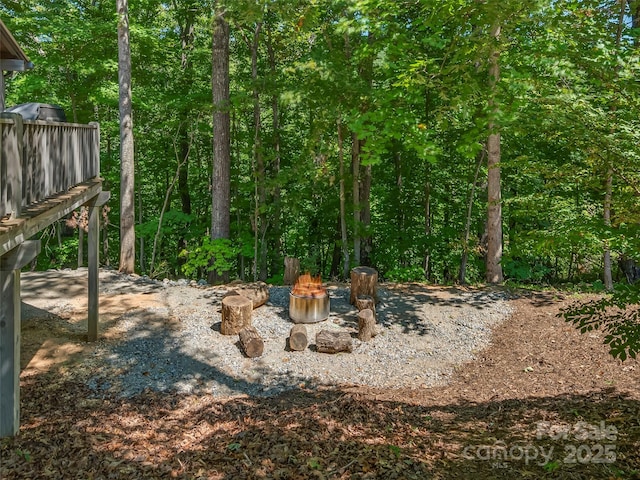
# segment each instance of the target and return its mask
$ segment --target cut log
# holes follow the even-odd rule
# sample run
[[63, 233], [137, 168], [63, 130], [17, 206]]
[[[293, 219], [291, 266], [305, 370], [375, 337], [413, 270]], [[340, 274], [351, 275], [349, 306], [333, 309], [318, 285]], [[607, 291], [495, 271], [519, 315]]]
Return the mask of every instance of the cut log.
[[224, 297], [222, 303], [222, 314], [221, 333], [225, 335], [234, 335], [239, 333], [245, 326], [251, 326], [252, 301], [244, 296], [236, 295]]
[[378, 273], [375, 269], [368, 267], [360, 266], [351, 270], [350, 279], [351, 277], [350, 301], [351, 305], [355, 305], [356, 299], [359, 295], [368, 295], [372, 297], [377, 304], [377, 291]]
[[376, 317], [375, 302], [372, 296], [368, 295], [358, 295], [356, 298], [355, 305], [360, 312], [366, 309], [372, 310], [373, 314], [375, 320]]
[[285, 257], [284, 261], [285, 267], [284, 276], [283, 281], [284, 285], [294, 285], [298, 279], [300, 272], [300, 263], [299, 259], [290, 257]]
[[241, 347], [247, 357], [252, 358], [258, 357], [262, 355], [264, 350], [264, 343], [258, 332], [254, 326], [245, 326], [239, 333], [239, 339]]
[[322, 330], [316, 334], [316, 343], [317, 351], [322, 353], [352, 352], [352, 339], [349, 333], [324, 330]]
[[289, 346], [291, 350], [299, 351], [303, 351], [307, 347], [308, 343], [308, 336], [306, 326], [303, 324], [295, 324], [291, 329], [289, 339]]
[[358, 320], [359, 330], [358, 337], [361, 341], [366, 342], [372, 339], [376, 334], [376, 324], [374, 315], [371, 309], [364, 309], [358, 313]]
[[269, 299], [269, 290], [267, 285], [263, 282], [259, 282], [252, 284], [240, 285], [228, 291], [224, 296], [225, 297], [237, 295], [242, 296], [251, 300], [252, 302], [252, 308], [254, 309], [266, 303]]

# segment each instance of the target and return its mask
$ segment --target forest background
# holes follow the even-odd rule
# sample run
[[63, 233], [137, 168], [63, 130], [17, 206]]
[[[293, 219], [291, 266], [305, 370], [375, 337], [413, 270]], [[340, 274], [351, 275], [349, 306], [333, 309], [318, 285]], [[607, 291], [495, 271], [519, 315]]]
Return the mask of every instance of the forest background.
[[[126, 214], [136, 216], [135, 270], [156, 277], [204, 278], [211, 272], [248, 280], [282, 281], [285, 255], [301, 259], [302, 269], [331, 278], [347, 278], [350, 266], [371, 265], [390, 281], [473, 282], [585, 283], [596, 291], [633, 278], [640, 256], [640, 95], [640, 0], [479, 1], [475, 0], [216, 1], [206, 0], [128, 0], [135, 151], [135, 200]], [[103, 187], [112, 193], [111, 208], [103, 212], [103, 262], [117, 265], [120, 247], [120, 139], [118, 75], [118, 26], [122, 19], [111, 0], [3, 0], [0, 15], [36, 67], [7, 79], [7, 105], [33, 101], [63, 105], [70, 122], [100, 122]], [[45, 230], [39, 269], [82, 264], [82, 212]], [[221, 69], [228, 73], [228, 96], [220, 89]], [[227, 116], [228, 138], [220, 137], [220, 119]], [[228, 204], [218, 196], [225, 181], [229, 189]], [[228, 176], [219, 177], [226, 147]]]

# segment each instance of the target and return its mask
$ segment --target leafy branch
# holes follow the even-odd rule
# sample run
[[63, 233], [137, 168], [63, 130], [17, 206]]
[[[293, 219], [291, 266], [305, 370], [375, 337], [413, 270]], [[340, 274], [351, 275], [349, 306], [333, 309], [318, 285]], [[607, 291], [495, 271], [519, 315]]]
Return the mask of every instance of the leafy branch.
[[619, 358], [622, 362], [629, 356], [635, 359], [640, 348], [640, 284], [619, 286], [612, 294], [596, 300], [592, 300], [584, 303], [575, 303], [566, 308], [561, 310], [558, 316], [563, 318], [584, 333], [602, 328], [605, 333], [604, 343], [610, 347], [609, 353], [615, 358]]

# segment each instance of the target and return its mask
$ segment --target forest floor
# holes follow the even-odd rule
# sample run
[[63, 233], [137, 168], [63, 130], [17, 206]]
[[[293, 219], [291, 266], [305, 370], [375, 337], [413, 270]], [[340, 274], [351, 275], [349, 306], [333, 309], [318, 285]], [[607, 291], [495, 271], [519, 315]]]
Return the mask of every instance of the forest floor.
[[[577, 298], [556, 292], [518, 292], [510, 296], [511, 317], [492, 327], [491, 343], [470, 361], [458, 366], [445, 385], [418, 388], [382, 389], [351, 386], [302, 387], [273, 397], [242, 396], [225, 400], [204, 394], [171, 394], [147, 391], [133, 397], [97, 396], [77, 374], [78, 362], [91, 355], [91, 347], [83, 342], [83, 334], [44, 314], [47, 298], [39, 298], [42, 322], [22, 331], [21, 428], [18, 436], [0, 441], [0, 479], [161, 479], [168, 478], [191, 479], [514, 479], [518, 478], [605, 479], [613, 478], [640, 479], [640, 361], [616, 361], [608, 353], [601, 331], [582, 335], [556, 315]], [[152, 301], [146, 293], [129, 292], [102, 296], [102, 319], [107, 327], [114, 325], [127, 310]], [[80, 289], [64, 295], [80, 297], [86, 294]]]

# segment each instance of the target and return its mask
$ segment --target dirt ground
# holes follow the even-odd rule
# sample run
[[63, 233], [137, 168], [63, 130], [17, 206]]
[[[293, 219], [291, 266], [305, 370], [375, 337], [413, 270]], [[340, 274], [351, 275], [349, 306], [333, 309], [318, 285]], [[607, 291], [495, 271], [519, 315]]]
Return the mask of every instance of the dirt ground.
[[[513, 316], [493, 329], [492, 343], [471, 362], [459, 366], [450, 384], [429, 388], [375, 390], [348, 385], [316, 390], [301, 389], [272, 398], [241, 398], [222, 400], [206, 396], [147, 393], [133, 399], [96, 397], [75, 375], [93, 346], [83, 343], [87, 325], [80, 313], [85, 306], [80, 289], [76, 305], [52, 313], [45, 309], [47, 298], [24, 298], [29, 314], [39, 322], [25, 322], [22, 341], [21, 430], [17, 436], [0, 442], [0, 479], [108, 479], [112, 478], [249, 479], [440, 479], [555, 478], [578, 479], [640, 478], [640, 362], [633, 360], [622, 362], [610, 358], [601, 331], [583, 335], [556, 316], [560, 308], [575, 300], [558, 293], [519, 293], [512, 302]], [[158, 301], [153, 294], [119, 292], [101, 297], [106, 339], [116, 328], [118, 317], [128, 310]]]

